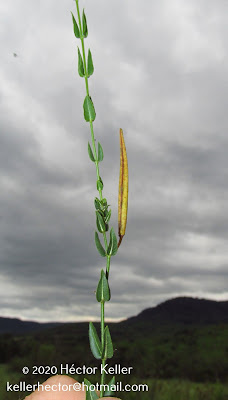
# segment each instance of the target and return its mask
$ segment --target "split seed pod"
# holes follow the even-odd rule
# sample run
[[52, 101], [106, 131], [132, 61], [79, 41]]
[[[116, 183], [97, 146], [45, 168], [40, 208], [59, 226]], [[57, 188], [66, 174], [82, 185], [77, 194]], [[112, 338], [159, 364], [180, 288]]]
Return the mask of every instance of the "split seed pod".
[[127, 222], [128, 200], [128, 165], [126, 149], [122, 129], [120, 129], [120, 163], [119, 186], [118, 209], [118, 230], [119, 238], [118, 247], [120, 246], [122, 239], [125, 234], [126, 226]]

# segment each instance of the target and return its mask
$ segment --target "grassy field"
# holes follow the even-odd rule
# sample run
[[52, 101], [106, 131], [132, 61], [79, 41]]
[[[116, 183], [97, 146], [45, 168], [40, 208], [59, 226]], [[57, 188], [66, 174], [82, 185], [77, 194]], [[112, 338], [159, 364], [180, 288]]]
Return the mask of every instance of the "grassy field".
[[21, 377], [21, 374], [10, 370], [7, 364], [0, 364], [0, 399], [3, 400], [19, 400], [24, 399], [24, 394], [6, 392], [6, 382], [8, 381], [13, 384], [18, 383]]
[[[116, 395], [123, 400], [228, 400], [228, 384], [214, 383], [196, 383], [185, 380], [176, 379], [164, 380], [153, 379], [141, 380], [137, 380], [133, 379], [129, 384], [147, 384], [149, 388], [149, 392], [143, 391], [120, 392]], [[5, 389], [7, 380], [11, 383], [18, 383], [21, 378], [21, 375], [11, 371], [7, 365], [0, 364], [0, 399], [5, 400], [23, 400], [27, 393], [11, 392], [7, 393]], [[137, 390], [135, 386], [133, 390]]]
[[179, 380], [149, 380], [146, 382], [151, 390], [147, 393], [132, 393], [126, 396], [122, 396], [123, 400], [127, 399], [130, 400], [142, 399], [147, 400], [228, 400], [228, 385], [217, 383], [213, 384], [207, 383], [194, 383], [189, 381]]
[[[142, 384], [147, 383], [149, 387], [149, 392], [143, 391], [120, 392], [116, 395], [124, 400], [228, 400], [228, 324], [200, 326], [166, 325], [154, 328], [144, 322], [136, 325], [122, 326], [113, 325], [112, 330], [116, 350], [113, 360], [113, 364], [119, 364], [133, 367], [133, 374], [126, 376], [116, 376], [116, 381], [120, 381], [124, 384]], [[33, 375], [33, 366], [57, 366], [60, 374], [60, 364], [95, 366], [99, 365], [99, 361], [95, 360], [88, 348], [88, 324], [73, 324], [65, 326], [58, 327], [35, 334], [19, 335], [15, 336], [10, 334], [0, 335], [0, 400], [21, 400], [29, 393], [5, 392], [7, 380], [12, 384], [22, 381], [32, 384], [44, 382], [50, 375]], [[28, 375], [23, 376], [21, 371], [24, 366], [29, 367], [30, 371]], [[93, 382], [99, 382], [101, 376], [86, 377]], [[81, 375], [75, 378], [80, 381], [84, 377]]]

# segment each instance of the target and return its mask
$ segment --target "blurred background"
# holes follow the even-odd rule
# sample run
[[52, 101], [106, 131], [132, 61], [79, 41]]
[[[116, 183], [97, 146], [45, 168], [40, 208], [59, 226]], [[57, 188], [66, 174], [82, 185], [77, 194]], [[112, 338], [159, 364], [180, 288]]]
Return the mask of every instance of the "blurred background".
[[[227, 17], [228, 5], [226, 1], [198, 0], [122, 1], [80, 1], [80, 9], [85, 8], [89, 33], [84, 45], [92, 50], [95, 72], [89, 79], [90, 91], [97, 114], [94, 126], [96, 140], [100, 142], [104, 151], [104, 161], [99, 165], [104, 187], [103, 193], [112, 209], [111, 225], [117, 233], [117, 217], [119, 158], [119, 127], [124, 131], [129, 163], [129, 208], [127, 230], [118, 254], [112, 259], [110, 277], [112, 300], [106, 307], [108, 319], [113, 322], [121, 321], [170, 299], [188, 297], [224, 301], [228, 299], [227, 282], [228, 193], [227, 124]], [[77, 71], [77, 47], [81, 43], [74, 37], [70, 10], [76, 15], [75, 1], [69, 0], [62, 2], [42, 0], [34, 2], [9, 0], [0, 6], [0, 36], [1, 52], [0, 75], [0, 287], [0, 316], [40, 322], [79, 322], [99, 319], [100, 310], [94, 295], [103, 261], [96, 250], [94, 242], [95, 218], [93, 199], [97, 195], [95, 169], [88, 156], [87, 145], [90, 138], [89, 125], [84, 121], [82, 105], [85, 95], [85, 86]], [[3, 335], [12, 335], [20, 332], [15, 328], [1, 330]], [[219, 348], [222, 359], [227, 358], [227, 350]], [[226, 320], [208, 321], [217, 326]], [[2, 326], [8, 326], [6, 320], [2, 320]], [[6, 349], [6, 342], [2, 341], [2, 349]]]

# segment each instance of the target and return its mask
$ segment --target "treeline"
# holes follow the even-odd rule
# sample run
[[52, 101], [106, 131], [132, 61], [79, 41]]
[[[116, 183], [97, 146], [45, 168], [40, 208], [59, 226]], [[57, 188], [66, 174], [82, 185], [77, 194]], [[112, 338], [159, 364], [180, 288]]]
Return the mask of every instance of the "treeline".
[[[154, 378], [161, 379], [167, 379], [172, 378], [187, 379], [197, 382], [226, 382], [228, 374], [228, 325], [197, 327], [178, 327], [168, 326], [152, 331], [142, 327], [131, 327], [123, 333], [119, 330], [112, 329], [115, 350], [111, 365], [116, 364], [133, 367], [132, 377], [144, 379]], [[53, 365], [59, 368], [60, 364], [68, 363], [77, 366], [83, 365], [92, 366], [99, 365], [99, 360], [94, 360], [89, 348], [86, 324], [79, 330], [76, 325], [70, 329], [51, 329], [41, 334], [17, 336], [6, 334], [0, 336], [0, 364], [8, 364], [12, 370], [19, 372], [25, 365], [31, 368], [35, 365]], [[31, 381], [37, 381], [37, 376], [31, 376], [26, 377]]]

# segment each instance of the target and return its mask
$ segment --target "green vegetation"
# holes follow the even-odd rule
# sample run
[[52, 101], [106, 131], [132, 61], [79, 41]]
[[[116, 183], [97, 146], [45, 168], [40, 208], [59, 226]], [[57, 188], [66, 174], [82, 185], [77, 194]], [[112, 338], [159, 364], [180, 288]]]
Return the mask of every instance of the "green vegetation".
[[[13, 370], [6, 364], [0, 364], [0, 399], [9, 400], [16, 400], [20, 398], [17, 394], [13, 393], [7, 393], [6, 390], [6, 382], [9, 381], [14, 384], [19, 382], [21, 375], [21, 374], [15, 371], [11, 371]], [[21, 393], [21, 398], [23, 398], [22, 395]]]
[[[79, 8], [79, 0], [75, 0], [77, 13], [77, 19], [72, 13], [74, 36], [81, 41], [81, 52], [78, 46], [78, 70], [79, 76], [85, 79], [85, 83], [86, 95], [83, 103], [84, 117], [85, 121], [89, 123], [90, 127], [92, 148], [88, 141], [88, 152], [90, 160], [95, 164], [96, 170], [96, 185], [99, 198], [95, 197], [94, 203], [95, 207], [97, 231], [95, 231], [95, 243], [100, 256], [106, 258], [106, 269], [101, 271], [100, 279], [96, 291], [96, 300], [100, 303], [101, 311], [100, 335], [98, 334], [94, 324], [90, 321], [89, 330], [89, 340], [92, 353], [95, 359], [100, 359], [104, 367], [107, 360], [113, 358], [113, 344], [108, 325], [105, 322], [105, 303], [109, 301], [111, 297], [109, 283], [109, 277], [111, 257], [117, 254], [118, 247], [117, 238], [113, 228], [110, 229], [110, 238], [108, 242], [107, 233], [109, 230], [109, 223], [111, 216], [111, 210], [106, 198], [103, 197], [103, 189], [104, 185], [100, 174], [99, 163], [103, 161], [104, 156], [102, 147], [99, 141], [96, 148], [93, 122], [96, 118], [96, 114], [93, 101], [89, 91], [89, 79], [94, 71], [92, 55], [89, 48], [87, 57], [86, 59], [85, 40], [88, 35], [87, 19], [84, 10], [81, 15]], [[122, 130], [121, 131], [121, 148], [125, 150], [121, 152], [121, 171], [120, 176], [125, 178], [120, 179], [120, 183], [119, 210], [119, 227], [122, 226], [119, 230], [120, 238], [119, 245], [121, 242], [122, 238], [125, 233], [127, 217], [128, 185], [128, 176], [127, 159]], [[101, 372], [101, 384], [100, 397], [109, 396], [111, 392], [103, 392], [103, 386], [106, 382], [105, 372]], [[113, 376], [108, 384], [112, 385], [116, 380]], [[94, 393], [86, 393], [96, 399], [98, 396]], [[90, 382], [86, 379], [85, 383], [90, 386]], [[101, 244], [100, 236], [103, 239]], [[89, 388], [86, 392], [90, 392]]]
[[228, 386], [220, 383], [193, 383], [189, 381], [180, 380], [174, 379], [176, 380], [148, 380], [143, 382], [147, 383], [150, 389], [150, 392], [133, 392], [126, 394], [122, 393], [118, 395], [124, 400], [136, 400], [140, 399], [147, 400], [228, 400]]
[[[133, 367], [132, 375], [116, 375], [116, 380], [125, 384], [148, 383], [150, 392], [122, 392], [117, 395], [124, 400], [145, 399], [160, 400], [228, 400], [228, 324], [201, 326], [168, 325], [152, 328], [149, 323], [131, 324], [127, 321], [119, 324], [110, 324], [113, 334], [114, 350], [114, 356], [109, 365], [119, 364]], [[20, 372], [25, 365], [31, 369], [33, 365], [53, 365], [59, 367], [60, 363], [78, 366], [100, 366], [100, 360], [94, 360], [93, 354], [87, 351], [88, 323], [68, 324], [38, 333], [21, 336], [0, 335], [1, 392], [5, 386], [7, 380], [14, 383], [24, 380], [29, 383], [43, 382], [51, 375], [24, 375]], [[19, 400], [15, 393], [9, 393], [2, 396], [0, 391], [0, 398], [7, 400]], [[99, 382], [100, 378], [99, 373], [95, 376], [91, 375], [84, 376], [95, 383]], [[74, 376], [77, 380], [83, 381], [83, 375]]]
[[[149, 392], [143, 391], [119, 392], [116, 395], [123, 400], [228, 400], [228, 384], [218, 382], [216, 383], [197, 383], [185, 380], [175, 379], [166, 380], [156, 379], [149, 379], [145, 380], [135, 379], [130, 379], [125, 382], [133, 385], [138, 384], [147, 384], [149, 388]], [[30, 393], [25, 393], [5, 392], [5, 382], [8, 381], [12, 383], [18, 383], [21, 379], [25, 380], [25, 378], [14, 372], [5, 365], [0, 364], [0, 374], [1, 378], [0, 393], [0, 398], [6, 400], [21, 400]], [[40, 378], [40, 382], [43, 382], [44, 378]], [[26, 382], [30, 382], [27, 378]], [[98, 380], [99, 376], [97, 376]]]

